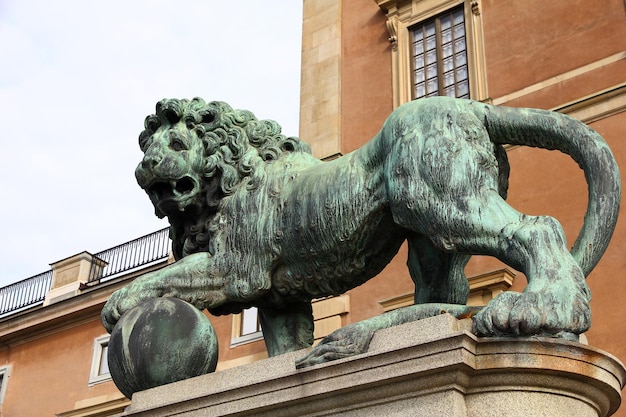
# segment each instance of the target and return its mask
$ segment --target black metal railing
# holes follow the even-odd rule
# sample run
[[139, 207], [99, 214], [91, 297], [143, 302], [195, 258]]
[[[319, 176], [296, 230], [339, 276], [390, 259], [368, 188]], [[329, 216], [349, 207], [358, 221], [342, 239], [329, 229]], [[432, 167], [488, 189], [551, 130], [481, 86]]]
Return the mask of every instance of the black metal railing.
[[169, 228], [165, 228], [160, 230], [98, 253], [94, 254], [95, 259], [92, 262], [88, 283], [92, 284], [97, 281], [101, 282], [112, 278], [122, 273], [127, 273], [137, 268], [149, 266], [151, 264], [167, 259], [170, 249]]
[[[169, 227], [160, 230], [98, 253], [94, 255], [91, 265], [88, 283], [91, 286], [107, 281], [123, 273], [129, 273], [136, 269], [143, 268], [167, 259], [170, 251]], [[50, 270], [7, 286], [0, 288], [0, 317], [41, 304], [45, 300], [46, 294], [51, 290], [53, 271]]]
[[52, 269], [45, 272], [7, 286], [0, 288], [0, 316], [42, 303], [51, 287], [52, 279]]

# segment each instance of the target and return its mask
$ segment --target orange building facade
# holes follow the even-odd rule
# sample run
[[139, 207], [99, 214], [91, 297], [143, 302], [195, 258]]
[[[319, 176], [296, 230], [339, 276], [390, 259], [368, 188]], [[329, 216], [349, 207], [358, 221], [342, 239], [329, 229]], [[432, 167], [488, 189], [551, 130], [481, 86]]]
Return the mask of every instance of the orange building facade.
[[[374, 136], [395, 107], [426, 95], [452, 94], [499, 105], [553, 109], [583, 120], [600, 133], [610, 145], [620, 166], [626, 164], [626, 145], [622, 141], [626, 133], [626, 6], [623, 0], [574, 1], [418, 0], [304, 0], [303, 20], [300, 136], [311, 145], [315, 156], [328, 160], [352, 151]], [[106, 354], [107, 335], [99, 321], [99, 311], [110, 294], [147, 270], [161, 267], [168, 262], [167, 243], [160, 240], [153, 255], [152, 239], [161, 239], [163, 231], [93, 256], [86, 252], [55, 263], [50, 272], [1, 289], [0, 293], [0, 362], [0, 416], [105, 416], [117, 414], [129, 403], [113, 385], [102, 357]], [[555, 152], [513, 146], [507, 150], [511, 166], [509, 203], [526, 214], [551, 214], [562, 222], [570, 244], [575, 240], [586, 208], [587, 194], [583, 173], [569, 157]], [[315, 301], [316, 339], [339, 327], [412, 302], [413, 285], [406, 268], [405, 248], [377, 278], [341, 296]], [[626, 265], [626, 218], [621, 217], [605, 257], [588, 279], [592, 292], [593, 326], [586, 335], [590, 344], [625, 360], [626, 304], [621, 301], [621, 272]], [[220, 352], [218, 371], [267, 357], [253, 310], [238, 316], [210, 317], [218, 335]], [[470, 304], [483, 304], [501, 291], [524, 289], [524, 276], [489, 257], [475, 257], [466, 268], [471, 287]], [[139, 258], [118, 268], [119, 258]], [[624, 407], [615, 415], [626, 416]]]

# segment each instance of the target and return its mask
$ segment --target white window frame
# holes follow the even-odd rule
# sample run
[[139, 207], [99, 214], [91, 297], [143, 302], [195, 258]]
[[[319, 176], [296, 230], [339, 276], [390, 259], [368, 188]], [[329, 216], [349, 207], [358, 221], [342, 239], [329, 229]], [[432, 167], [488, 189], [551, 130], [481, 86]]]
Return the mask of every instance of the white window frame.
[[102, 356], [106, 355], [110, 335], [107, 334], [94, 339], [92, 360], [88, 384], [89, 386], [104, 382], [111, 380], [110, 372], [100, 373], [102, 360], [107, 360], [107, 358]]
[[232, 314], [232, 334], [230, 346], [232, 348], [243, 344], [250, 343], [256, 341], [263, 340], [263, 334], [261, 330], [253, 332], [247, 334], [243, 334], [243, 325], [244, 315], [249, 314], [256, 312], [257, 319], [258, 321], [258, 309], [254, 308], [255, 309], [247, 309], [238, 314]]
[[489, 101], [487, 83], [481, 12], [479, 0], [374, 0], [386, 14], [389, 39], [391, 45], [392, 65], [393, 101], [394, 108], [412, 100], [413, 92], [412, 59], [411, 45], [412, 37], [410, 28], [426, 20], [441, 14], [463, 3], [465, 22], [467, 56], [471, 99], [481, 101]]
[[2, 379], [2, 382], [0, 392], [0, 407], [4, 402], [5, 396], [10, 377], [12, 366], [10, 365], [6, 365], [4, 366], [0, 366], [0, 375]]

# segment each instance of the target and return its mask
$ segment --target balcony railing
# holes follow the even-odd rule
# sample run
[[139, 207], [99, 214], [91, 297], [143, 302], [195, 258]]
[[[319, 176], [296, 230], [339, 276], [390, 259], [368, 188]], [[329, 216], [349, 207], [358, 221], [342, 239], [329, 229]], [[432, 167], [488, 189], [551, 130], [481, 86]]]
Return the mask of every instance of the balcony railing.
[[18, 311], [27, 307], [33, 306], [43, 302], [47, 293], [50, 289], [52, 281], [52, 269], [45, 272], [1, 288], [0, 289], [0, 317], [10, 312]]
[[[170, 251], [169, 228], [165, 228], [131, 241], [95, 254], [95, 258], [91, 265], [88, 284], [92, 286], [108, 281], [122, 274], [150, 266], [167, 259]], [[50, 270], [7, 286], [0, 288], [0, 318], [11, 314], [43, 303], [47, 293], [51, 290], [53, 271]]]
[[98, 253], [93, 256], [98, 259], [92, 263], [88, 281], [89, 285], [95, 282], [101, 282], [109, 280], [123, 273], [127, 273], [140, 267], [145, 267], [157, 262], [167, 259], [170, 249], [169, 228], [165, 228], [160, 230]]

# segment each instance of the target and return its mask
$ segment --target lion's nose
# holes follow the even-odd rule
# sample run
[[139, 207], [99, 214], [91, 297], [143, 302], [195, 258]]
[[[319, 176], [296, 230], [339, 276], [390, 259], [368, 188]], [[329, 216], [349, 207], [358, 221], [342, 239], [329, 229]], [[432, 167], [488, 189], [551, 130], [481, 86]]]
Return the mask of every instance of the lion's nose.
[[159, 162], [159, 158], [157, 158], [154, 156], [147, 155], [143, 158], [142, 163], [142, 167], [146, 169], [151, 169], [155, 167]]

